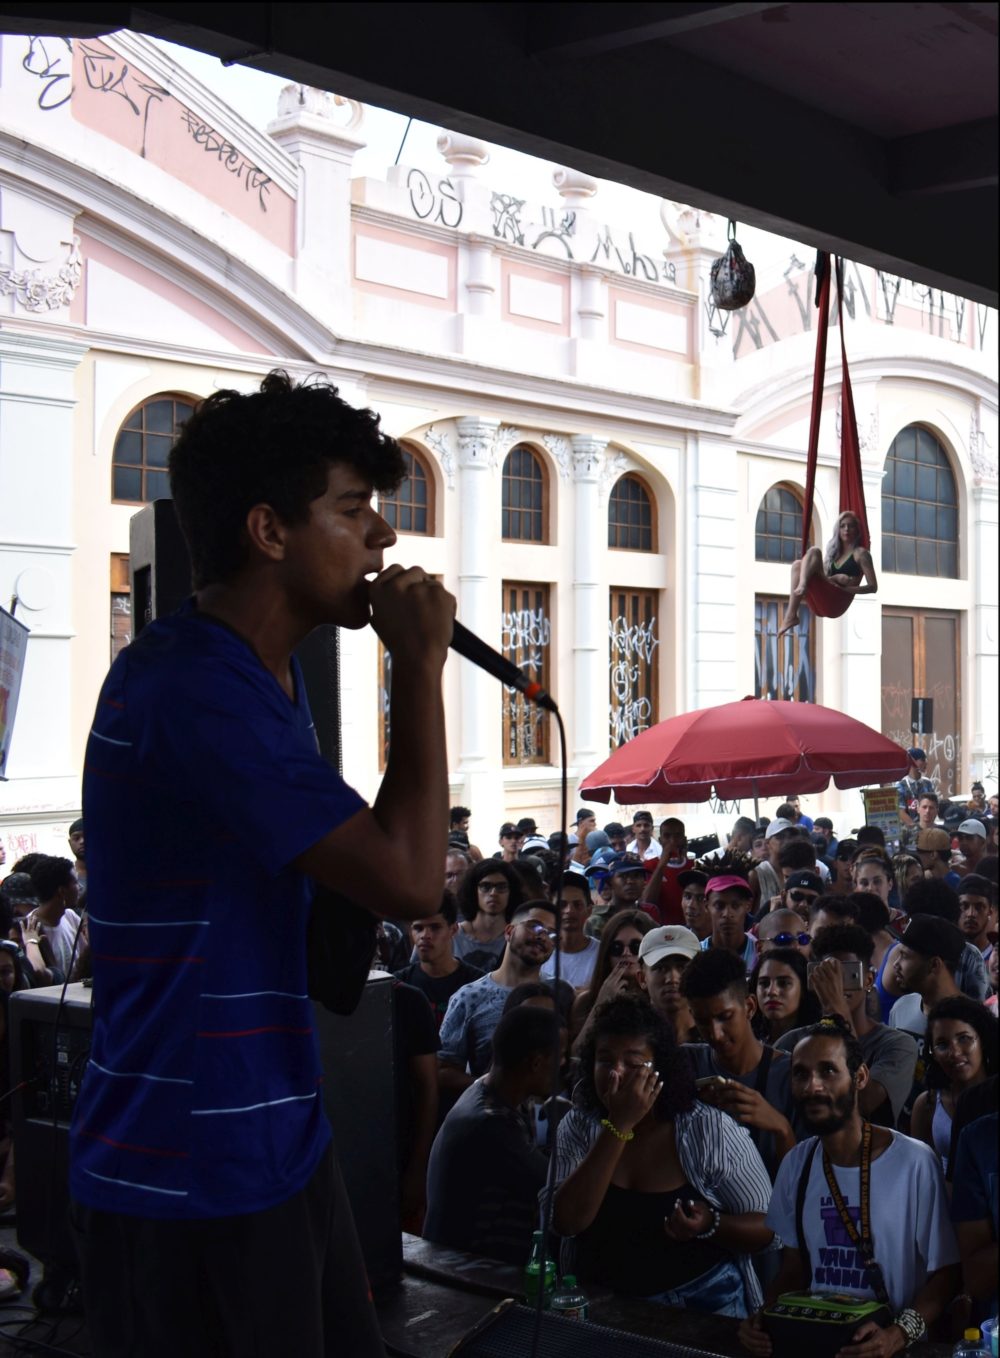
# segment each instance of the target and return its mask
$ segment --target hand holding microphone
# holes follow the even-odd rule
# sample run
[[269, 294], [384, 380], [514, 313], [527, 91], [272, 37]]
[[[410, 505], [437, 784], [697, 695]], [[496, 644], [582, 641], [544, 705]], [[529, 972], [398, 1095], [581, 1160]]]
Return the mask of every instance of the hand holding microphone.
[[455, 619], [455, 599], [419, 567], [406, 569], [394, 564], [381, 572], [369, 585], [373, 627], [395, 660], [412, 652], [425, 655], [437, 643], [447, 646], [507, 686], [522, 692], [526, 698], [551, 711], [556, 711], [556, 704], [547, 692], [498, 652], [489, 646]]

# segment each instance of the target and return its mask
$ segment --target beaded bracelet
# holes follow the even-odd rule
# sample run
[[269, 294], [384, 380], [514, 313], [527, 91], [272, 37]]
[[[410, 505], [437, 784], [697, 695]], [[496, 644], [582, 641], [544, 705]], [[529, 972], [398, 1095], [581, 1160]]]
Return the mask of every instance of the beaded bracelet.
[[635, 1134], [634, 1131], [622, 1132], [608, 1119], [601, 1119], [600, 1125], [612, 1132], [612, 1134], [622, 1142], [627, 1142], [633, 1139]]
[[719, 1228], [721, 1219], [721, 1214], [718, 1208], [712, 1207], [713, 1223], [711, 1227], [703, 1232], [696, 1234], [694, 1238], [698, 1240], [707, 1240], [712, 1238], [717, 1232]]

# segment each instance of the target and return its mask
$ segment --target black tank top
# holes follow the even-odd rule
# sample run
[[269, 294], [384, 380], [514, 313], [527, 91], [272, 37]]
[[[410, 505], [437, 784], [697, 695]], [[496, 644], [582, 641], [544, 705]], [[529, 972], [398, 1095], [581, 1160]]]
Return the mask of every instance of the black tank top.
[[834, 562], [830, 575], [839, 574], [859, 579], [864, 575], [861, 567], [852, 554], [843, 564], [839, 565]]
[[664, 1231], [664, 1218], [670, 1215], [678, 1199], [705, 1200], [686, 1183], [680, 1188], [663, 1193], [653, 1193], [621, 1188], [611, 1183], [596, 1217], [589, 1227], [577, 1237], [577, 1272], [581, 1280], [599, 1283], [617, 1292], [637, 1296], [650, 1296], [685, 1283], [708, 1271], [729, 1256], [714, 1240], [703, 1241], [693, 1240], [680, 1244], [672, 1240]]

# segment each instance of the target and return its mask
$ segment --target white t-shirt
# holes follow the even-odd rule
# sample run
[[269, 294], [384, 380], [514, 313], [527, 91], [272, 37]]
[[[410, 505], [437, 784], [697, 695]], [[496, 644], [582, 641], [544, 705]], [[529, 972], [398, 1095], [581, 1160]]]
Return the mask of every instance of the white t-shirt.
[[[40, 934], [47, 938], [52, 948], [54, 963], [64, 974], [68, 975], [70, 962], [77, 933], [81, 922], [79, 913], [67, 907], [57, 926], [48, 926], [38, 920]], [[79, 956], [79, 947], [76, 955]]]
[[[659, 843], [654, 840], [642, 855], [644, 861], [658, 859], [661, 857], [662, 849]], [[638, 854], [638, 841], [634, 839], [626, 845], [626, 852], [634, 854]]]
[[[892, 1144], [872, 1163], [871, 1226], [874, 1249], [894, 1311], [909, 1307], [931, 1273], [960, 1259], [950, 1217], [942, 1166], [929, 1146], [894, 1131]], [[812, 1288], [819, 1291], [843, 1292], [874, 1299], [868, 1273], [844, 1228], [827, 1184], [820, 1145], [812, 1161], [803, 1212], [805, 1242], [813, 1268]], [[798, 1248], [795, 1205], [800, 1175], [815, 1138], [811, 1137], [794, 1147], [780, 1164], [766, 1221], [787, 1247]], [[834, 1166], [834, 1174], [855, 1225], [860, 1218], [860, 1169]]]
[[[576, 953], [560, 952], [560, 978], [578, 990], [590, 984], [600, 945], [597, 938], [588, 938], [586, 948]], [[543, 979], [550, 980], [554, 978], [554, 958], [550, 957], [540, 969], [540, 974]]]
[[889, 1016], [889, 1027], [896, 1029], [900, 1029], [921, 1038], [926, 1033], [927, 1017], [922, 1008], [921, 996], [916, 991], [899, 997], [891, 1008]]

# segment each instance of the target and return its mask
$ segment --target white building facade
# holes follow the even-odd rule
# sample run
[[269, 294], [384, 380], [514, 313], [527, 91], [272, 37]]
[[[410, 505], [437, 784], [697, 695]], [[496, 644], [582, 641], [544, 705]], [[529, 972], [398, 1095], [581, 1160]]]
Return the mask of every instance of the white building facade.
[[[709, 301], [708, 266], [725, 249], [725, 222], [665, 203], [659, 240], [602, 221], [597, 185], [567, 169], [555, 172], [550, 202], [536, 205], [489, 178], [488, 150], [473, 140], [442, 133], [437, 165], [393, 167], [383, 179], [352, 177], [352, 161], [365, 136], [361, 106], [291, 85], [266, 136], [245, 123], [150, 41], [123, 32], [103, 40], [0, 38], [0, 602], [32, 629], [6, 783], [0, 783], [0, 836], [10, 859], [33, 848], [62, 853], [66, 826], [78, 812], [83, 753], [96, 695], [113, 650], [128, 636], [128, 524], [140, 503], [165, 493], [164, 459], [176, 426], [196, 401], [223, 387], [250, 391], [271, 367], [328, 376], [351, 403], [372, 406], [410, 454], [410, 477], [386, 510], [400, 534], [390, 559], [424, 566], [456, 594], [462, 622], [537, 674], [565, 715], [573, 786], [621, 740], [670, 715], [756, 693], [794, 697], [841, 709], [909, 744], [911, 696], [934, 698], [934, 726], [923, 739], [944, 792], [997, 782], [997, 312], [863, 267], [847, 266], [848, 342], [879, 591], [833, 621], [808, 618], [786, 643], [774, 635], [800, 530], [814, 342], [811, 257], [789, 242], [786, 264], [759, 277], [757, 298], [743, 313], [719, 314]], [[527, 814], [556, 829], [559, 782], [554, 728], [457, 657], [445, 669], [452, 800], [473, 807], [473, 839], [490, 848], [500, 820]], [[341, 636], [344, 775], [368, 798], [376, 794], [385, 742], [389, 663], [370, 631]], [[825, 543], [837, 515], [839, 353], [832, 333], [811, 539]], [[832, 792], [805, 804], [858, 824], [858, 794]], [[689, 825], [709, 829], [710, 807], [687, 808]]]

